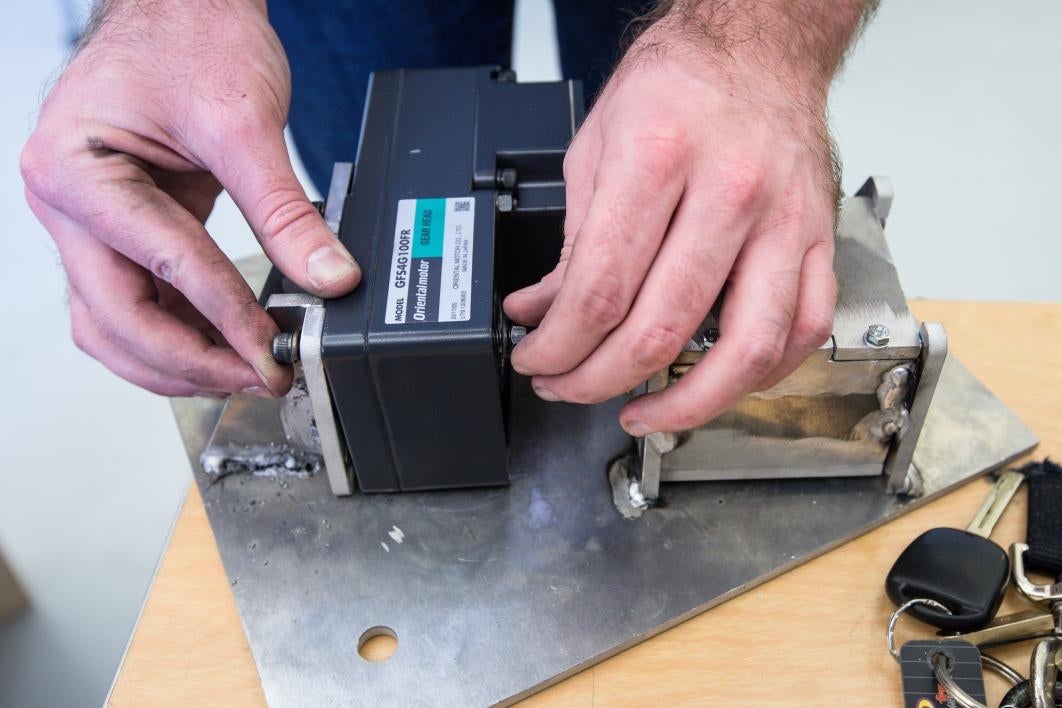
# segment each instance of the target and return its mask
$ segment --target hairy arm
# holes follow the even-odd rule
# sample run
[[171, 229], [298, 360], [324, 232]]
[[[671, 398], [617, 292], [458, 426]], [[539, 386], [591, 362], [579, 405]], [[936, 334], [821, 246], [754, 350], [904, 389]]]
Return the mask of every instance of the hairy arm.
[[816, 85], [824, 91], [840, 67], [849, 47], [870, 21], [878, 5], [878, 0], [667, 0], [637, 23], [644, 27], [660, 22], [686, 34], [692, 42], [701, 44], [706, 51], [740, 62], [743, 57], [780, 76]]

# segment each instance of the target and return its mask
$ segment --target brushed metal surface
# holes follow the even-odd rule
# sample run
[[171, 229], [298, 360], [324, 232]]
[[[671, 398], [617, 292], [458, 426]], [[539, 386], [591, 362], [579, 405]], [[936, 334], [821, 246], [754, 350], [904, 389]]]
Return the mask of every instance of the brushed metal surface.
[[[320, 705], [474, 706], [513, 702], [737, 595], [1020, 455], [1035, 445], [1035, 436], [953, 358], [945, 367], [915, 458], [925, 482], [925, 495], [915, 500], [885, 494], [885, 477], [674, 483], [663, 488], [663, 505], [627, 520], [614, 508], [605, 468], [630, 442], [616, 422], [620, 400], [597, 406], [548, 404], [534, 396], [522, 378], [512, 387], [511, 487], [491, 489], [334, 497], [323, 472], [312, 476], [233, 474], [218, 479], [203, 472], [198, 461], [222, 409], [218, 401], [176, 400], [174, 408], [269, 703], [275, 706]], [[358, 639], [366, 629], [387, 626], [398, 636], [398, 647], [391, 659], [373, 664], [358, 657]], [[254, 402], [241, 400], [231, 405], [253, 408]], [[247, 410], [250, 430], [255, 413]]]
[[[870, 177], [858, 194], [844, 199], [835, 233], [834, 267], [838, 288], [832, 336], [793, 373], [767, 391], [750, 394], [725, 413], [703, 425], [676, 434], [667, 452], [646, 445], [638, 476], [641, 495], [656, 499], [659, 482], [872, 475], [889, 474], [894, 489], [904, 488], [928, 403], [947, 350], [942, 327], [930, 322], [920, 327], [910, 311], [884, 234], [884, 221], [892, 201], [892, 188], [886, 179]], [[671, 385], [706, 356], [710, 359], [713, 340], [727, 337], [713, 308], [702, 327], [672, 365], [648, 381], [649, 392]], [[899, 393], [899, 411], [882, 409], [879, 389], [886, 374], [901, 365], [907, 366], [916, 388], [909, 393], [905, 383]], [[873, 330], [882, 330], [874, 347], [865, 335]], [[884, 435], [879, 424], [886, 419], [893, 428]], [[905, 407], [909, 399], [912, 407], [909, 417]]]

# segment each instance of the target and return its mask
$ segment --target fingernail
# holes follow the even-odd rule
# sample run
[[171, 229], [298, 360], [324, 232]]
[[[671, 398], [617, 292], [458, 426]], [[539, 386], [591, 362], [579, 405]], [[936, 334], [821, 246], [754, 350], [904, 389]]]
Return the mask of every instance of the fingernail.
[[308, 257], [306, 265], [308, 276], [315, 287], [324, 287], [338, 280], [348, 278], [359, 271], [358, 266], [350, 255], [340, 246], [323, 246], [315, 251]]
[[627, 433], [636, 437], [643, 437], [652, 433], [652, 429], [644, 423], [640, 421], [631, 421], [623, 425], [623, 426]]
[[543, 400], [551, 402], [555, 402], [561, 399], [551, 391], [543, 387], [533, 384], [532, 387], [536, 394]]
[[243, 389], [241, 393], [262, 397], [273, 398], [273, 395], [267, 388], [258, 386], [252, 386]]

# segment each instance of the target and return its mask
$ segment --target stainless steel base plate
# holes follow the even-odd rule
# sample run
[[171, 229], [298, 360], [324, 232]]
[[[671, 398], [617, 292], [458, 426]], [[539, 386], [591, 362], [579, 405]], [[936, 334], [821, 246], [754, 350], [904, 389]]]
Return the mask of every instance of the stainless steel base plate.
[[[630, 442], [617, 424], [618, 402], [591, 407], [543, 403], [519, 380], [512, 393], [511, 487], [505, 488], [335, 498], [323, 473], [284, 474], [284, 465], [214, 477], [203, 472], [198, 461], [221, 411], [220, 403], [201, 400], [175, 401], [174, 408], [269, 702], [273, 705], [470, 706], [513, 702], [614, 654], [847, 541], [1034, 447], [1036, 437], [954, 359], [945, 368], [915, 458], [925, 489], [918, 499], [886, 494], [884, 477], [664, 484], [660, 506], [628, 519], [614, 505], [607, 469]], [[367, 629], [389, 627], [399, 639], [396, 652], [384, 662], [367, 662], [358, 655], [358, 640]], [[236, 401], [253, 431], [257, 400]]]

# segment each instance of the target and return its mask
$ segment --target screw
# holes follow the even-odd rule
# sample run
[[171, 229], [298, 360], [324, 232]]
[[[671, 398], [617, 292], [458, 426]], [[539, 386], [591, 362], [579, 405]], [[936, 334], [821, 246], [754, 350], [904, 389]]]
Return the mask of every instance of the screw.
[[885, 325], [875, 324], [869, 327], [864, 335], [864, 340], [870, 347], [881, 348], [885, 347], [889, 344], [890, 338], [890, 331]]
[[293, 364], [300, 360], [299, 343], [299, 332], [281, 332], [275, 336], [272, 342], [272, 354], [275, 360], [283, 364]]
[[515, 201], [511, 193], [501, 193], [497, 195], [496, 202], [496, 207], [499, 212], [507, 213], [512, 211], [515, 205]]
[[527, 334], [527, 327], [516, 325], [511, 328], [509, 335], [511, 345], [516, 346]]

